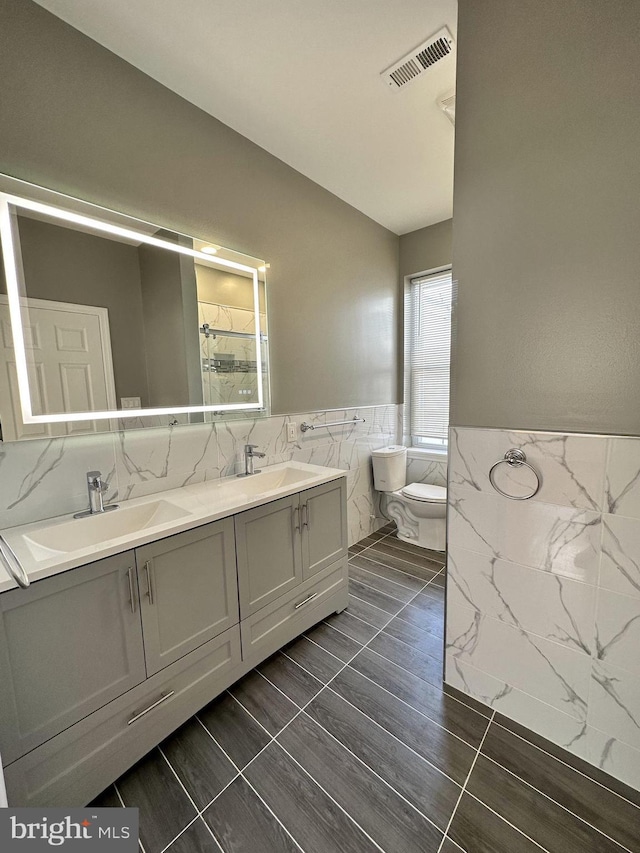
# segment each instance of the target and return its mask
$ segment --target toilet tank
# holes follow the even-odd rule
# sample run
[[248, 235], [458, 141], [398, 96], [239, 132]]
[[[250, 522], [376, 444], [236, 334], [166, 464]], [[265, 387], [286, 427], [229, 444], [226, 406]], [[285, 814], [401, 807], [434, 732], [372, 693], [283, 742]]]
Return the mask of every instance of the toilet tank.
[[406, 483], [406, 467], [407, 447], [395, 445], [371, 451], [374, 477], [374, 488], [379, 491], [390, 492], [402, 488]]

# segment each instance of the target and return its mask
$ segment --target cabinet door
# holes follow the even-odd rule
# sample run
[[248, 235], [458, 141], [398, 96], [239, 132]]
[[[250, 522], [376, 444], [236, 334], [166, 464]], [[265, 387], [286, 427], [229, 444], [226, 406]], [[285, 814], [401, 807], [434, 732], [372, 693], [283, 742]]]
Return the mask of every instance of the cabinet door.
[[27, 589], [10, 591], [0, 595], [0, 750], [5, 763], [19, 757], [143, 681], [145, 677], [144, 656], [133, 552], [127, 552], [35, 583]]
[[236, 579], [233, 519], [229, 518], [151, 543], [136, 550], [147, 672], [149, 676], [177, 660], [238, 622], [238, 599]]
[[299, 496], [296, 494], [239, 514], [235, 518], [238, 576], [241, 616], [245, 618], [300, 583], [302, 579], [302, 561], [301, 557]]
[[303, 565], [303, 576], [305, 580], [346, 555], [348, 546], [346, 503], [346, 484], [345, 477], [305, 491], [300, 494]]

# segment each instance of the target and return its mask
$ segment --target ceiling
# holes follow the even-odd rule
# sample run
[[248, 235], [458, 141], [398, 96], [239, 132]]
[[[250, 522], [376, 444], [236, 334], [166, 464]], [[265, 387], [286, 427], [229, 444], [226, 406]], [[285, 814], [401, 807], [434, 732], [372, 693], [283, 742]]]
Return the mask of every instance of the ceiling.
[[457, 0], [210, 0], [36, 0], [42, 6], [183, 97], [203, 109], [395, 233], [402, 234], [451, 217], [453, 196], [453, 126], [437, 105], [437, 100], [451, 93], [455, 85], [455, 53], [437, 63], [414, 82], [394, 93], [378, 75], [446, 24], [456, 36]]

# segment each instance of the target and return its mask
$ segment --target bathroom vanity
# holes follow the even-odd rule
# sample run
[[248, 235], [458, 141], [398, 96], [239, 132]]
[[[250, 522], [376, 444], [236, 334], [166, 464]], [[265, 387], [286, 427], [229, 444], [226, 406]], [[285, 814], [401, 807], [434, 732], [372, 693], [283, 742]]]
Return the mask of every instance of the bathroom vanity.
[[120, 510], [99, 518], [51, 520], [2, 532], [31, 581], [27, 589], [19, 589], [8, 577], [0, 579], [0, 745], [9, 799], [11, 806], [84, 806], [160, 741], [257, 664], [332, 612], [344, 610], [347, 603], [346, 473], [340, 470], [285, 462], [246, 479], [229, 478], [122, 503]]

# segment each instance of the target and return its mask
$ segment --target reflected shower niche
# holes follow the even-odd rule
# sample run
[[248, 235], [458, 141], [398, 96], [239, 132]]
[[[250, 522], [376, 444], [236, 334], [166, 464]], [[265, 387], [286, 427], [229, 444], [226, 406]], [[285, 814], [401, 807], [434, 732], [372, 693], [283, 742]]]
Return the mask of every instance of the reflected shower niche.
[[199, 422], [220, 418], [258, 417], [269, 414], [267, 322], [265, 264], [262, 260], [0, 175], [0, 227], [3, 275], [0, 279], [0, 417], [3, 441], [92, 433], [136, 427]]
[[242, 277], [196, 264], [203, 398], [204, 404], [214, 406], [237, 402], [252, 402], [258, 399], [260, 383], [267, 390], [268, 357], [265, 294], [264, 282], [259, 282], [259, 337], [260, 359], [256, 359], [256, 319], [252, 304], [253, 298], [251, 282]]

